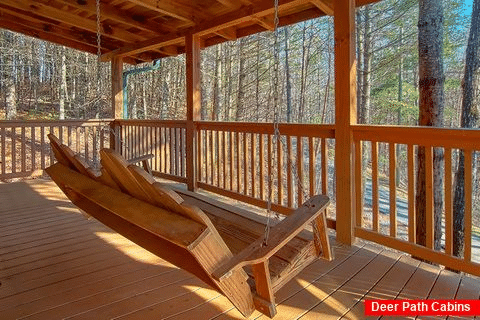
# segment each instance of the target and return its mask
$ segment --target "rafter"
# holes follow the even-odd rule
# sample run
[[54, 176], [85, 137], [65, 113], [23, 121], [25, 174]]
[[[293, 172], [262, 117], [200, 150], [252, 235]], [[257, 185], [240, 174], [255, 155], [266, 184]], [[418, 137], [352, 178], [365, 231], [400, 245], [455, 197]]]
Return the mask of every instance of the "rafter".
[[327, 15], [333, 15], [334, 11], [333, 7], [333, 3], [332, 1], [322, 0], [313, 0], [310, 2], [316, 6], [316, 7], [322, 11]]
[[[86, 32], [87, 31], [81, 32], [72, 28], [64, 28], [54, 24], [45, 22], [33, 17], [27, 15], [20, 11], [16, 11], [0, 6], [0, 15], [2, 19], [32, 29], [32, 31], [39, 31], [63, 38], [78, 42], [90, 47], [93, 47], [95, 52], [97, 44], [95, 34]], [[102, 41], [102, 48], [109, 50], [119, 45], [119, 43], [113, 44], [109, 43], [112, 41]]]
[[220, 30], [215, 31], [214, 33], [220, 36], [225, 39], [230, 40], [235, 40], [237, 39], [237, 35], [236, 28], [234, 27], [229, 27], [231, 28], [227, 28]]
[[275, 25], [274, 21], [272, 17], [262, 17], [252, 16], [252, 20], [267, 30], [272, 31], [275, 29]]
[[184, 41], [183, 37], [176, 34], [171, 34], [159, 37], [143, 41], [139, 43], [130, 45], [123, 47], [102, 55], [102, 61], [107, 61], [115, 56], [124, 57], [140, 53], [146, 51], [157, 49], [157, 48], [172, 45], [177, 45]]
[[[2, 0], [2, 4], [3, 4], [12, 8], [29, 12], [39, 16], [43, 17], [63, 23], [93, 32], [97, 32], [96, 22], [87, 18], [82, 18], [77, 15], [49, 6], [43, 3], [37, 2], [33, 5], [31, 1], [23, 0]], [[101, 31], [102, 35], [127, 42], [135, 42], [144, 38], [138, 36], [128, 32], [120, 28], [113, 28], [103, 23]]]
[[162, 47], [158, 50], [162, 53], [168, 56], [174, 56], [178, 54], [179, 53], [178, 48], [176, 45], [172, 45], [168, 46]]
[[[162, 31], [172, 31], [169, 27], [168, 29], [161, 25], [150, 21], [144, 16], [131, 14], [129, 10], [122, 10], [117, 8], [102, 0], [101, 3], [101, 17], [110, 19], [117, 22], [133, 27], [143, 30], [156, 33], [162, 33]], [[72, 7], [89, 12], [91, 14], [96, 14], [96, 0], [56, 0], [62, 3], [66, 4]]]
[[143, 7], [177, 19], [181, 20], [186, 22], [193, 23], [195, 19], [194, 16], [194, 10], [192, 9], [189, 11], [185, 10], [180, 4], [175, 1], [168, 1], [146, 0], [127, 0], [130, 2]]
[[[180, 43], [186, 35], [191, 33], [195, 33], [201, 36], [213, 33], [226, 28], [234, 27], [238, 24], [252, 19], [253, 17], [260, 18], [273, 13], [274, 9], [271, 3], [267, 2], [261, 2], [263, 3], [253, 6], [246, 6], [235, 11], [197, 25], [193, 28], [189, 28], [177, 33], [146, 40], [139, 43], [115, 50], [102, 56], [102, 60], [109, 60], [115, 56], [120, 56], [124, 57], [133, 54], [154, 49], [163, 46]], [[282, 0], [279, 5], [279, 9], [286, 9], [294, 7], [296, 5], [305, 3], [306, 0]]]

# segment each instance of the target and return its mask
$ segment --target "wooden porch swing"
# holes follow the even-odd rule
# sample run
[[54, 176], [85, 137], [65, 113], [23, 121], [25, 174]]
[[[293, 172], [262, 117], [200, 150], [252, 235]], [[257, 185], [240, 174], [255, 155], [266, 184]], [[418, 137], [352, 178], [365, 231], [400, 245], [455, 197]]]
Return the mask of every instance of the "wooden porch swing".
[[[255, 309], [272, 318], [276, 313], [274, 293], [319, 256], [331, 260], [331, 253], [326, 226], [325, 209], [329, 202], [328, 197], [323, 195], [314, 196], [290, 215], [271, 227], [268, 243], [263, 242], [266, 222], [257, 215], [192, 192], [184, 191], [176, 192], [155, 181], [153, 177], [141, 168], [128, 162], [116, 152], [110, 149], [102, 149], [100, 153], [102, 167], [98, 172], [91, 169], [81, 157], [59, 141], [54, 135], [50, 134], [51, 147], [58, 162], [45, 170], [75, 205], [104, 224], [151, 252], [196, 276], [229, 299], [236, 308], [247, 318]], [[304, 229], [309, 223], [313, 223], [312, 232]]]

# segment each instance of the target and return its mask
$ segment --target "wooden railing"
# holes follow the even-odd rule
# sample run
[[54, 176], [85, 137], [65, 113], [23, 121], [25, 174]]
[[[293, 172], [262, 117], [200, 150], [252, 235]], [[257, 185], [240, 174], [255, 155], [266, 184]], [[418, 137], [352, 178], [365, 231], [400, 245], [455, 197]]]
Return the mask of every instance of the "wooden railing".
[[116, 120], [114, 125], [116, 133], [116, 142], [117, 148], [125, 158], [132, 158], [147, 154], [154, 154], [153, 158], [149, 160], [154, 175], [175, 181], [186, 183], [186, 121], [135, 120]]
[[[480, 150], [480, 131], [416, 127], [356, 126], [351, 127], [354, 141], [355, 236], [406, 252], [421, 258], [476, 275], [480, 275], [480, 236], [473, 209], [473, 167]], [[227, 123], [199, 121], [194, 126], [197, 141], [196, 182], [200, 188], [254, 205], [266, 208], [271, 185], [272, 209], [286, 214], [313, 194], [329, 194], [334, 201], [334, 149], [335, 127], [330, 125], [280, 124], [280, 142], [275, 144], [273, 124], [243, 123]], [[186, 137], [187, 121], [123, 120], [96, 120], [82, 121], [69, 120], [65, 121], [0, 121], [0, 180], [43, 174], [42, 170], [54, 161], [46, 135], [52, 132], [64, 143], [83, 156], [92, 164], [98, 163], [98, 151], [104, 147], [114, 147], [128, 159], [150, 153], [155, 154], [149, 163], [155, 175], [183, 183], [187, 181]], [[461, 150], [465, 160], [465, 254], [461, 257], [453, 257], [453, 175]], [[415, 194], [416, 164], [418, 147], [425, 148], [426, 184], [426, 247], [416, 244]], [[434, 249], [434, 206], [433, 195], [436, 189], [434, 185], [433, 156], [439, 149], [442, 155], [444, 207], [442, 217], [442, 248]], [[335, 228], [335, 219], [329, 219], [329, 226]]]
[[[454, 269], [480, 276], [480, 264], [472, 258], [472, 184], [472, 159], [474, 152], [480, 150], [480, 130], [465, 130], [410, 127], [364, 126], [353, 126], [353, 134], [355, 145], [356, 226], [355, 236], [375, 242]], [[457, 158], [461, 150], [465, 156], [465, 195], [464, 199], [465, 209], [464, 231], [465, 249], [463, 257], [453, 257], [453, 175]], [[419, 148], [425, 148], [426, 232], [426, 246], [416, 245], [415, 186], [417, 172], [416, 153]], [[442, 227], [444, 234], [442, 241], [442, 248], [435, 250], [434, 241], [435, 234], [434, 217], [434, 193], [439, 187], [434, 185], [434, 155], [437, 151], [440, 155], [440, 161], [443, 172], [443, 179], [444, 211], [442, 218]], [[407, 182], [402, 188], [396, 187], [401, 180], [397, 176], [402, 174]], [[366, 189], [371, 190], [371, 196], [364, 197]], [[383, 210], [380, 210], [379, 200], [383, 200]], [[370, 205], [363, 204], [365, 199], [371, 201]], [[385, 195], [388, 194], [388, 203], [385, 205]], [[480, 237], [476, 234], [473, 238], [476, 242]]]
[[61, 141], [86, 158], [89, 163], [94, 164], [98, 159], [98, 152], [101, 148], [109, 146], [110, 137], [109, 128], [110, 120], [66, 120], [62, 121], [0, 121], [0, 180], [33, 176], [41, 176], [44, 169], [50, 165], [54, 160], [49, 144], [47, 136], [50, 133], [54, 133]]
[[[329, 174], [328, 162], [330, 157], [332, 168], [333, 162], [329, 154], [333, 152], [333, 147], [329, 148], [328, 139], [334, 139], [334, 127], [330, 125], [281, 124], [279, 128], [280, 134], [280, 142], [274, 143], [274, 130], [272, 124], [246, 123], [233, 123], [205, 122], [196, 122], [197, 135], [197, 174], [198, 186], [206, 190], [265, 208], [271, 185], [272, 210], [287, 214], [295, 207], [302, 203], [313, 194], [328, 194], [328, 181], [334, 180]], [[333, 220], [329, 220], [329, 225], [333, 227]]]

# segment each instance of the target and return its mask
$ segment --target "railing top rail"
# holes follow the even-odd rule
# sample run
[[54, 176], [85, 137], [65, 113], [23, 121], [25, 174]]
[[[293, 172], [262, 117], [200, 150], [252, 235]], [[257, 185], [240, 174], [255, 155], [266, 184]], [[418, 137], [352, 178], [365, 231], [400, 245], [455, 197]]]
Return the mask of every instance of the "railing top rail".
[[[266, 134], [273, 134], [274, 130], [273, 123], [234, 122], [222, 122], [198, 121], [194, 123], [196, 124], [198, 130], [212, 130], [232, 132], [240, 132]], [[305, 124], [291, 124], [283, 123], [279, 125], [279, 129], [282, 135], [316, 137], [335, 138], [335, 125]]]
[[47, 126], [45, 127], [54, 126], [96, 126], [100, 124], [110, 124], [114, 119], [88, 119], [84, 120], [78, 119], [70, 119], [68, 120], [0, 120], [0, 127], [22, 127]]
[[466, 149], [480, 150], [480, 130], [476, 129], [438, 128], [432, 127], [394, 126], [381, 126], [359, 125], [352, 126], [353, 136], [356, 141], [363, 140], [370, 141], [416, 145], [425, 146], [442, 147]]
[[173, 127], [186, 127], [186, 120], [156, 120], [136, 119], [118, 119], [114, 121], [120, 125], [142, 126], [162, 127], [160, 126]]

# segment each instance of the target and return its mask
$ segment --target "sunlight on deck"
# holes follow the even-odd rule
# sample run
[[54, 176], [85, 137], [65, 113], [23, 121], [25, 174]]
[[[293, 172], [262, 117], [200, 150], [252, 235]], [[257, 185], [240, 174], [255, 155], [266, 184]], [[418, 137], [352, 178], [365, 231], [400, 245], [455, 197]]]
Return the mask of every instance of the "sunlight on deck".
[[[188, 273], [155, 256], [92, 219], [83, 218], [51, 181], [37, 180], [0, 185], [0, 199], [5, 205], [0, 211], [0, 315], [1, 320], [22, 318], [35, 319], [172, 319], [177, 320], [244, 319], [227, 299]], [[363, 299], [394, 298], [478, 299], [480, 294], [480, 281], [475, 277], [459, 275], [412, 259], [405, 254], [391, 251], [380, 246], [360, 242], [352, 248], [334, 244], [335, 259], [330, 262], [319, 260], [302, 271], [299, 275], [277, 292], [278, 314], [274, 319], [364, 319]], [[256, 311], [250, 319], [268, 319]]]

